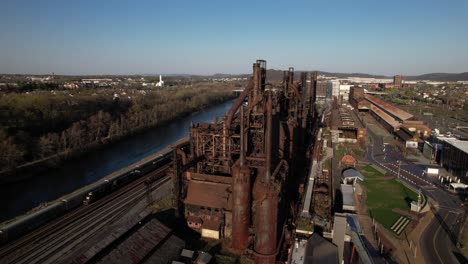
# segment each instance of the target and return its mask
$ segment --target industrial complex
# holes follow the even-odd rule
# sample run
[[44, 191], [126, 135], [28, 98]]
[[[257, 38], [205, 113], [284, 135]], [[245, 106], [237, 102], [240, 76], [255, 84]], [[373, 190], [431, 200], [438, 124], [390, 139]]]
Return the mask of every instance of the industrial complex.
[[295, 221], [295, 213], [301, 197], [297, 195], [299, 183], [303, 180], [305, 157], [317, 126], [316, 120], [315, 101], [316, 74], [302, 73], [300, 83], [294, 83], [294, 72], [292, 68], [285, 72], [283, 86], [273, 89], [266, 89], [266, 62], [260, 60], [253, 64], [253, 76], [222, 122], [194, 124], [190, 127], [189, 142], [174, 147], [174, 201], [178, 211], [186, 220], [188, 226], [200, 233], [202, 237], [218, 239], [226, 238], [231, 241], [230, 246], [234, 252], [250, 255], [259, 263], [275, 263], [276, 259], [287, 259], [288, 248], [292, 243], [291, 228]]
[[[52, 259], [59, 262], [80, 263], [112, 263], [120, 261], [139, 263], [215, 263], [224, 258], [226, 263], [383, 263], [387, 260], [400, 261], [403, 253], [418, 261], [415, 247], [427, 252], [431, 248], [413, 240], [421, 238], [421, 230], [431, 230], [423, 219], [439, 219], [442, 212], [435, 206], [446, 203], [447, 194], [430, 197], [437, 187], [447, 188], [449, 192], [467, 194], [467, 139], [462, 128], [458, 135], [433, 137], [433, 131], [418, 117], [383, 100], [378, 92], [369, 92], [359, 84], [340, 84], [339, 80], [319, 80], [317, 72], [301, 72], [295, 81], [294, 67], [284, 71], [282, 82], [268, 82], [267, 77], [267, 62], [258, 59], [253, 65], [252, 76], [224, 116], [211, 122], [190, 123], [188, 135], [162, 151], [104, 179], [51, 203], [30, 215], [2, 226], [0, 230], [1, 243], [0, 256], [8, 263], [36, 263]], [[375, 210], [366, 200], [376, 196], [373, 185], [391, 183], [391, 189], [402, 190], [401, 206]], [[434, 166], [422, 169], [405, 158], [389, 144], [417, 151], [434, 162]], [[452, 227], [445, 228], [455, 245], [463, 214], [452, 208], [457, 213]], [[400, 245], [404, 235], [416, 244], [408, 248]], [[394, 76], [394, 86], [404, 87], [402, 76]], [[450, 173], [450, 177], [439, 173], [439, 167]], [[57, 240], [61, 241], [57, 246], [49, 247]], [[378, 210], [385, 210], [383, 219]]]

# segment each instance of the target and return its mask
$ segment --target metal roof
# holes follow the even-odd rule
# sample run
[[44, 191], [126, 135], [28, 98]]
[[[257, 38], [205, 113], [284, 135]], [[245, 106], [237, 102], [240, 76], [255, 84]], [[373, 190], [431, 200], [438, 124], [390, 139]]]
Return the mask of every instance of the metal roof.
[[462, 188], [466, 189], [467, 187], [468, 189], [468, 185], [467, 184], [459, 183], [451, 183], [450, 185], [455, 189]]
[[228, 202], [230, 194], [228, 191], [231, 185], [229, 184], [206, 182], [193, 180], [188, 182], [188, 187], [187, 196], [184, 203], [188, 204], [207, 207], [214, 208], [219, 208], [219, 209], [228, 207]]
[[341, 263], [343, 259], [344, 245], [347, 224], [346, 221], [346, 214], [335, 213], [334, 219], [333, 232], [333, 237], [332, 241], [338, 248], [338, 252], [339, 262], [337, 263]]
[[314, 186], [315, 174], [317, 170], [317, 163], [314, 159], [310, 168], [311, 168], [309, 172], [309, 181], [307, 186], [306, 195], [304, 201], [303, 209], [302, 211], [302, 215], [307, 216], [311, 215], [310, 214], [310, 209], [312, 197], [312, 193]]
[[343, 177], [346, 178], [357, 178], [362, 181], [364, 181], [365, 177], [358, 171], [354, 169], [348, 169], [343, 172]]
[[411, 114], [394, 106], [393, 105], [383, 101], [373, 96], [367, 94], [366, 93], [365, 98], [373, 104], [386, 111], [392, 115], [403, 121], [406, 120], [410, 119], [414, 117], [415, 116]]
[[346, 216], [347, 222], [349, 225], [352, 231], [353, 231], [360, 235], [361, 233], [362, 235], [362, 229], [360, 225], [359, 220], [355, 214], [350, 214]]
[[338, 250], [337, 246], [331, 243], [327, 240], [316, 233], [315, 233], [308, 239], [305, 254], [304, 263], [330, 263], [334, 264], [338, 263]]
[[373, 259], [369, 257], [371, 256], [370, 255], [366, 248], [362, 239], [360, 238], [362, 237], [355, 232], [353, 230], [351, 233], [352, 242], [353, 241], [356, 248], [363, 263], [374, 263]]
[[413, 139], [414, 134], [408, 134], [412, 132], [406, 129], [400, 128], [402, 129], [400, 129], [395, 132], [398, 137], [404, 141], [407, 141]]
[[347, 154], [346, 156], [345, 154], [341, 160], [341, 162], [347, 165], [349, 164], [350, 165], [354, 165], [358, 162], [357, 161], [352, 155]]
[[221, 223], [219, 219], [205, 219], [203, 223], [203, 228], [206, 229], [212, 230], [219, 231]]
[[468, 153], [468, 141], [461, 140], [451, 137], [444, 137], [440, 136], [436, 138], [442, 141], [444, 141], [453, 146], [459, 149], [465, 153]]
[[349, 109], [342, 107], [338, 109], [333, 110], [332, 115], [332, 126], [343, 127], [361, 128], [365, 126], [362, 123], [353, 111]]
[[381, 118], [388, 124], [394, 128], [395, 130], [399, 125], [400, 127], [400, 123], [397, 121], [391, 116], [383, 111], [379, 108], [373, 105], [371, 105], [371, 111], [378, 115]]
[[354, 190], [352, 185], [342, 184], [341, 185], [341, 189], [343, 197], [343, 205], [351, 206], [355, 206], [354, 195]]

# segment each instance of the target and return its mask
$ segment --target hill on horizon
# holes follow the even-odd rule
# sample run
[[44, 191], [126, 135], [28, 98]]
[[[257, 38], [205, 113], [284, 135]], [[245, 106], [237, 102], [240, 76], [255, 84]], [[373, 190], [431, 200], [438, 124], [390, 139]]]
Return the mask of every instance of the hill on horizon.
[[[456, 81], [468, 81], [468, 72], [461, 73], [431, 73], [413, 76], [404, 76], [404, 80], [418, 80], [441, 81], [445, 81], [449, 82]], [[369, 78], [384, 79], [393, 79], [393, 76], [377, 75], [368, 74], [364, 73], [334, 73], [321, 71], [317, 71], [319, 75], [324, 75], [328, 77], [346, 78], [349, 77]], [[267, 72], [267, 79], [274, 81], [283, 80], [283, 70], [269, 69]], [[295, 80], [299, 80], [302, 71], [294, 71]]]
[[[449, 82], [460, 81], [468, 81], [468, 72], [464, 72], [460, 73], [433, 73], [411, 76], [403, 75], [405, 80], [421, 80]], [[171, 77], [172, 78], [176, 77], [183, 78], [237, 78], [250, 77], [252, 74], [240, 74], [218, 73], [210, 75], [176, 73], [168, 74], [161, 74], [163, 78]], [[393, 79], [393, 76], [377, 75], [362, 73], [345, 73], [318, 71], [318, 75], [323, 75], [329, 77], [344, 78], [351, 77], [384, 79]], [[90, 77], [100, 78], [109, 77], [159, 77], [160, 74], [130, 74], [126, 75], [122, 74], [101, 74], [79, 75], [63, 75], [57, 74], [56, 77], [62, 76], [67, 77], [83, 78]], [[283, 78], [283, 70], [271, 69], [267, 69], [267, 80], [274, 81], [281, 81]], [[11, 76], [50, 76], [50, 74], [0, 74], [0, 75]], [[296, 70], [294, 75], [296, 80], [300, 79], [301, 70]]]

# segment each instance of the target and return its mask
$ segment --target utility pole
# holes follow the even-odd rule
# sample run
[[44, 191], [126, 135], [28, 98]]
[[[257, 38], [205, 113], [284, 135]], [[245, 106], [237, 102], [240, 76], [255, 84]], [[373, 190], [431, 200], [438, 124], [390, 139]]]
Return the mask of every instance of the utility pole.
[[397, 160], [398, 168], [397, 179], [401, 178], [400, 177], [401, 163], [401, 161], [399, 160]]

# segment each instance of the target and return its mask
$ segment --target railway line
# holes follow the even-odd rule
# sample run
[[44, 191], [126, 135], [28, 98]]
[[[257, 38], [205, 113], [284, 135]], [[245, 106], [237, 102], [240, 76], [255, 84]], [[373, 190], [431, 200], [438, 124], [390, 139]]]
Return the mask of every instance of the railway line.
[[2, 259], [2, 263], [55, 263], [62, 256], [72, 252], [74, 247], [88, 238], [93, 234], [107, 225], [118, 219], [130, 209], [136, 203], [142, 199], [147, 193], [152, 191], [171, 179], [162, 174], [168, 169], [169, 164], [167, 164], [149, 173], [87, 206], [83, 206], [62, 216], [48, 224], [0, 248], [0, 259]]

